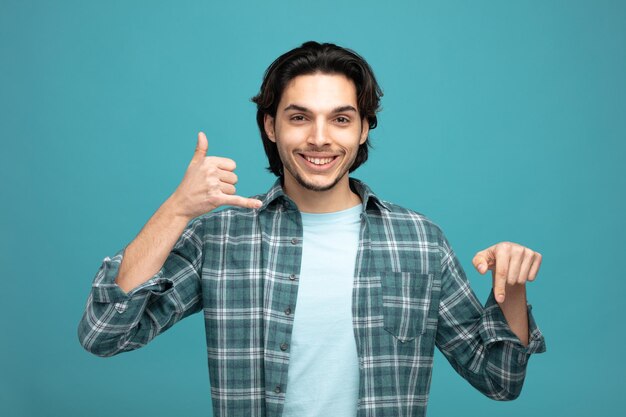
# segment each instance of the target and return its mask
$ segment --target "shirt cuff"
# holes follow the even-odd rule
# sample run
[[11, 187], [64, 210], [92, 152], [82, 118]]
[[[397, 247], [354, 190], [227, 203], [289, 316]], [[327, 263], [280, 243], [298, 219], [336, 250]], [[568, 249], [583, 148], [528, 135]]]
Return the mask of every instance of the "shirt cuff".
[[485, 346], [501, 341], [510, 342], [512, 347], [519, 352], [521, 361], [527, 359], [529, 355], [537, 353], [542, 353], [546, 351], [545, 340], [543, 335], [537, 326], [532, 313], [532, 305], [527, 304], [529, 330], [529, 342], [527, 346], [524, 346], [516, 335], [512, 332], [504, 315], [493, 294], [493, 291], [491, 291], [483, 312], [480, 334]]
[[123, 258], [126, 247], [120, 250], [112, 257], [105, 257], [100, 268], [97, 273], [92, 285], [92, 293], [94, 301], [102, 303], [117, 303], [131, 300], [136, 295], [141, 295], [145, 296], [147, 292], [155, 294], [165, 294], [173, 289], [173, 280], [163, 277], [164, 269], [162, 268], [158, 272], [145, 282], [127, 293], [120, 288], [115, 281]]

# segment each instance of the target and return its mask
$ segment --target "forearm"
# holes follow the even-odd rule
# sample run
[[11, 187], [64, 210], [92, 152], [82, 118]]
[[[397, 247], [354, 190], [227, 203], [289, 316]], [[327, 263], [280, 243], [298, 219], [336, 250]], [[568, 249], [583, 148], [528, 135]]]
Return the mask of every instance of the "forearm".
[[[483, 308], [470, 287], [462, 267], [444, 237], [443, 243], [441, 299], [440, 304], [441, 316], [437, 332], [437, 345], [457, 371], [476, 388], [489, 397], [498, 400], [511, 400], [519, 396], [525, 379], [527, 361], [531, 354], [545, 352], [545, 343], [526, 302], [525, 285], [505, 286], [506, 296], [501, 304], [496, 301], [496, 290], [492, 291]], [[486, 272], [485, 268], [479, 269], [480, 273]]]
[[[157, 211], [131, 245], [118, 251], [113, 257], [106, 257], [95, 276], [84, 314], [79, 324], [78, 333], [79, 341], [86, 350], [99, 356], [111, 356], [121, 352], [139, 348], [187, 316], [201, 309], [201, 299], [200, 268], [202, 263], [204, 218], [198, 217], [180, 232], [175, 226], [178, 221], [171, 216], [169, 202]], [[135, 281], [128, 280], [120, 286], [116, 280], [131, 276]], [[126, 276], [120, 273], [123, 262], [128, 266]], [[159, 257], [162, 250], [166, 251], [165, 261]], [[143, 243], [146, 256], [139, 255]], [[168, 239], [179, 237], [173, 244]], [[144, 247], [150, 244], [152, 237], [153, 247]], [[131, 246], [139, 248], [134, 253]], [[124, 292], [133, 289], [131, 294]], [[131, 254], [127, 259], [125, 253]]]
[[499, 304], [502, 311], [512, 332], [516, 335], [524, 346], [528, 346], [529, 340], [529, 329], [526, 290], [526, 285], [506, 285], [506, 296], [505, 301]]
[[134, 240], [126, 247], [118, 275], [115, 280], [116, 284], [126, 293], [147, 281], [160, 270], [186, 226], [191, 219], [180, 214], [177, 210], [176, 202], [170, 196], [160, 207], [144, 226]]

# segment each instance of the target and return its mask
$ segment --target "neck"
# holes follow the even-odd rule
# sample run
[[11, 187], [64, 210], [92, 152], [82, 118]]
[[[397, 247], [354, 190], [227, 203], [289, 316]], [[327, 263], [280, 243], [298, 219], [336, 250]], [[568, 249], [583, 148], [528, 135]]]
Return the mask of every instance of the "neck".
[[301, 212], [314, 213], [328, 213], [347, 209], [355, 206], [361, 203], [360, 197], [350, 189], [349, 182], [349, 178], [347, 174], [336, 184], [332, 188], [325, 191], [315, 191], [304, 188], [292, 177], [287, 174], [284, 177], [283, 190], [293, 200]]

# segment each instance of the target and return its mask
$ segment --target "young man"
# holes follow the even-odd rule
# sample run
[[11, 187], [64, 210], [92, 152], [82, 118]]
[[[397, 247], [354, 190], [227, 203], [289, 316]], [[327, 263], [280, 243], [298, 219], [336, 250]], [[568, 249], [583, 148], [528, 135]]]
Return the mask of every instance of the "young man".
[[[257, 120], [272, 172], [279, 177], [267, 193], [250, 199], [235, 195], [234, 160], [205, 156], [209, 145], [203, 132], [198, 135], [197, 149], [181, 183], [128, 246], [104, 261], [96, 276], [78, 332], [82, 346], [98, 356], [108, 356], [139, 348], [186, 316], [202, 310], [204, 314], [214, 416], [425, 416], [435, 346], [442, 351], [457, 372], [485, 395], [498, 400], [512, 400], [520, 394], [529, 354], [545, 351], [544, 340], [526, 306], [525, 283], [535, 279], [542, 259], [539, 253], [507, 241], [478, 252], [472, 262], [481, 274], [491, 269], [494, 289], [483, 308], [472, 291], [462, 268], [440, 228], [420, 214], [380, 199], [362, 182], [347, 176], [368, 158], [368, 130], [375, 128], [381, 91], [368, 64], [355, 52], [333, 45], [308, 42], [278, 58], [267, 70], [259, 94], [253, 99], [258, 107]], [[225, 204], [237, 207], [214, 211]]]

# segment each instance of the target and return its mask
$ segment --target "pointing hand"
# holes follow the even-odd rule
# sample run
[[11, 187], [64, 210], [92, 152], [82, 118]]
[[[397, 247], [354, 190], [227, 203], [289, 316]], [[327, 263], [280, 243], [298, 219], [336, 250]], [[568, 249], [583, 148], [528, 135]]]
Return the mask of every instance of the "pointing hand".
[[511, 286], [518, 285], [523, 285], [528, 281], [532, 281], [536, 278], [542, 259], [541, 254], [518, 244], [510, 242], [501, 242], [477, 253], [472, 262], [479, 273], [483, 274], [492, 269], [493, 288], [495, 298], [498, 303], [504, 302], [507, 286], [512, 289]]

